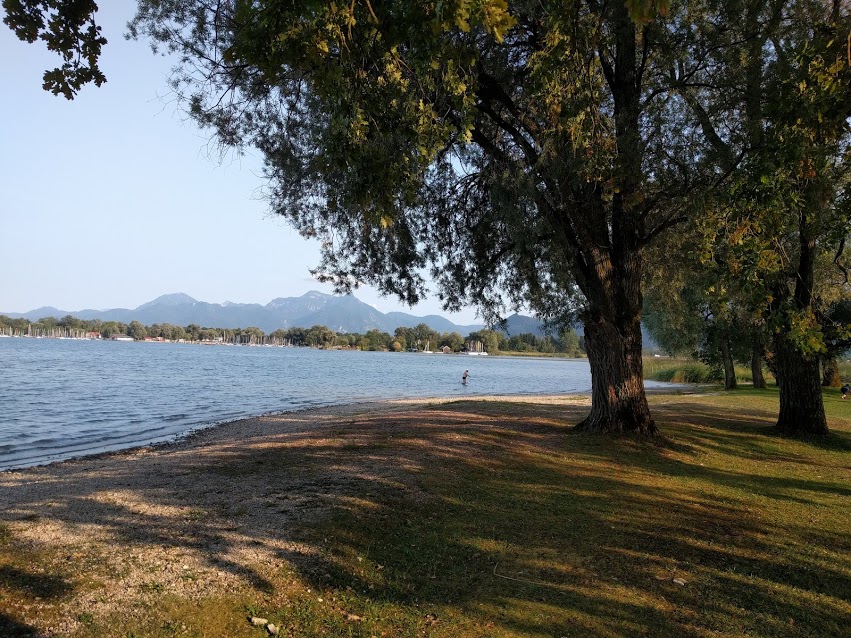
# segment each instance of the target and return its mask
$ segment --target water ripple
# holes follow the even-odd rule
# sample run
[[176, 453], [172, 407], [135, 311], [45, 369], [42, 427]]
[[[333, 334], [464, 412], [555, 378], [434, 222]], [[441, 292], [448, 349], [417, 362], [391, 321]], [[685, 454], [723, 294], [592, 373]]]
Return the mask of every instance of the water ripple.
[[[187, 432], [216, 423], [256, 415], [338, 403], [410, 397], [460, 397], [481, 394], [510, 394], [588, 392], [591, 383], [587, 362], [565, 360], [332, 351], [272, 348], [220, 348], [175, 344], [139, 344], [94, 341], [5, 339], [0, 340], [0, 470], [46, 463], [67, 458], [173, 439]], [[462, 387], [459, 375], [469, 368], [471, 384]]]

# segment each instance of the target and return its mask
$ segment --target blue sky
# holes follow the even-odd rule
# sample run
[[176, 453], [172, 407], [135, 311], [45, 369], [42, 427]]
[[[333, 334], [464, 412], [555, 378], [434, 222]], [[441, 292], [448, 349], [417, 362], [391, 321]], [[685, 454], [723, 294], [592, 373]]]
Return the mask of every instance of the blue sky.
[[[303, 239], [281, 219], [271, 217], [258, 194], [263, 185], [257, 155], [219, 159], [207, 138], [169, 101], [166, 81], [171, 64], [167, 58], [154, 56], [145, 42], [124, 41], [124, 27], [136, 4], [131, 0], [100, 2], [99, 21], [109, 42], [104, 49], [101, 65], [109, 80], [101, 87], [86, 86], [73, 102], [41, 90], [42, 72], [60, 63], [39, 44], [30, 46], [17, 40], [7, 26], [0, 24], [0, 70], [4, 95], [0, 105], [0, 253], [5, 271], [0, 277], [0, 311], [20, 312], [47, 305], [67, 310], [137, 306], [162, 294], [181, 291], [201, 300], [266, 303], [275, 297], [300, 295], [310, 290], [332, 291], [312, 279], [308, 269], [318, 263], [318, 244]], [[435, 298], [410, 309], [365, 287], [355, 295], [384, 312], [398, 310], [420, 314], [440, 313], [459, 323], [475, 323], [474, 309], [453, 315], [442, 311]]]

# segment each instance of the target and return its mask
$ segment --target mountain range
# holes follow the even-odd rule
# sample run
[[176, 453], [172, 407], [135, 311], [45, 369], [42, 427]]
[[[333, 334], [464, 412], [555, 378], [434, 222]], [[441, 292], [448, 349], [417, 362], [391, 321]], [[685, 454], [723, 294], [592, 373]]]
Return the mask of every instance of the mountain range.
[[[484, 325], [458, 325], [439, 315], [417, 316], [401, 312], [382, 313], [352, 295], [338, 296], [312, 291], [298, 297], [275, 298], [266, 305], [226, 302], [221, 304], [199, 301], [184, 293], [165, 294], [134, 309], [84, 310], [70, 311], [49, 307], [38, 308], [25, 313], [0, 313], [13, 318], [22, 317], [33, 321], [50, 316], [58, 318], [69, 315], [88, 320], [117, 321], [127, 323], [135, 320], [147, 325], [155, 323], [169, 323], [182, 326], [197, 324], [203, 327], [233, 328], [255, 326], [268, 333], [283, 328], [324, 325], [335, 331], [363, 333], [374, 328], [391, 333], [399, 326], [411, 327], [423, 322], [438, 332], [458, 332], [465, 336], [470, 333], [482, 329]], [[509, 334], [531, 333], [543, 334], [541, 323], [532, 317], [515, 314], [507, 318]]]

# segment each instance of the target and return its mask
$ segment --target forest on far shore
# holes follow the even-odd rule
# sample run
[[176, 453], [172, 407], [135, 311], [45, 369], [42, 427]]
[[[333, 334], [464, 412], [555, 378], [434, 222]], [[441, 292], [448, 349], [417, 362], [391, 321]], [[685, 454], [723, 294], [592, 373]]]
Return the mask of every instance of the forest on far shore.
[[136, 340], [148, 339], [179, 342], [210, 342], [257, 345], [285, 345], [324, 348], [342, 348], [375, 351], [434, 351], [448, 347], [452, 353], [476, 350], [490, 353], [509, 352], [559, 354], [569, 357], [585, 357], [584, 339], [569, 327], [553, 336], [527, 333], [510, 336], [501, 331], [485, 329], [464, 336], [457, 332], [437, 332], [423, 322], [414, 327], [397, 327], [393, 334], [375, 329], [363, 333], [337, 332], [323, 325], [279, 329], [267, 334], [258, 327], [236, 328], [203, 327], [196, 324], [182, 326], [165, 323], [145, 325], [137, 321], [126, 323], [113, 321], [85, 320], [68, 315], [59, 319], [52, 317], [42, 318], [34, 322], [24, 318], [11, 318], [0, 314], [0, 334], [20, 336], [112, 338], [118, 335], [126, 335]]

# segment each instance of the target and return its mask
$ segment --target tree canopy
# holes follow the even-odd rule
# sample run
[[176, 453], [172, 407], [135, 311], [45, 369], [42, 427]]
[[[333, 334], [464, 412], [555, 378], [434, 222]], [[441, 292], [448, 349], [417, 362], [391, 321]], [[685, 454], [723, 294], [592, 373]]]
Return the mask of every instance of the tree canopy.
[[49, 50], [58, 54], [63, 61], [60, 67], [45, 71], [43, 78], [43, 89], [71, 100], [85, 84], [92, 83], [100, 87], [107, 79], [98, 65], [103, 46], [108, 44], [96, 22], [97, 4], [94, 0], [1, 0], [5, 14], [3, 22], [12, 29], [19, 39], [31, 43], [43, 41]]

